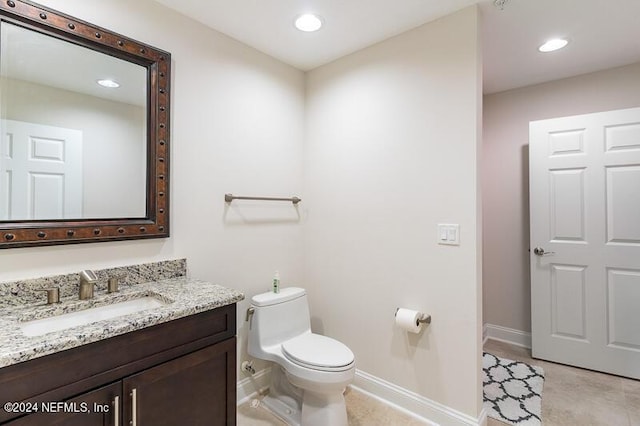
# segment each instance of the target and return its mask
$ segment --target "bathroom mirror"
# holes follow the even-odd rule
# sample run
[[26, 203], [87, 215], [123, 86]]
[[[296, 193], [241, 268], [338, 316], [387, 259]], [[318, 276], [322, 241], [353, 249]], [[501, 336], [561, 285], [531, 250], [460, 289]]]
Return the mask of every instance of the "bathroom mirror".
[[144, 238], [169, 237], [168, 167], [170, 54], [31, 2], [12, 0], [0, 1], [0, 248]]

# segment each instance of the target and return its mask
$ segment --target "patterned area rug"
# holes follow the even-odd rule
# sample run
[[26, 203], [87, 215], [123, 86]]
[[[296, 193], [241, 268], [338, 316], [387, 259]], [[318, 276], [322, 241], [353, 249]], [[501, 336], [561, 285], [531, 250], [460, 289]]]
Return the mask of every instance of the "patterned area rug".
[[498, 357], [488, 353], [483, 353], [483, 382], [484, 406], [487, 410], [488, 416], [495, 419], [511, 425], [524, 426], [541, 426], [541, 397], [544, 380], [544, 372], [542, 368], [524, 363]]

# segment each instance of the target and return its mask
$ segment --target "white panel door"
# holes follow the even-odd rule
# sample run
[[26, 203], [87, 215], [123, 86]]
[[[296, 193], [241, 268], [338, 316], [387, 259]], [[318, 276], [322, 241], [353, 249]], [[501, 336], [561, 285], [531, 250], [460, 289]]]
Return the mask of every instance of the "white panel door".
[[82, 217], [82, 131], [11, 120], [1, 120], [0, 128], [0, 220], [25, 220], [76, 219]]
[[640, 379], [640, 108], [622, 110], [530, 122], [530, 184], [532, 347], [533, 357]]

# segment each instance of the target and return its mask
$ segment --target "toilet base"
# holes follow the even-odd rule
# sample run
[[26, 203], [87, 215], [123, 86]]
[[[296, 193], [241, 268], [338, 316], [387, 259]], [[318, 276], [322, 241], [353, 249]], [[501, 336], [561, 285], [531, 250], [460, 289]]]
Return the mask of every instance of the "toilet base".
[[303, 390], [293, 385], [288, 381], [282, 368], [278, 365], [274, 364], [271, 369], [271, 377], [269, 389], [269, 393], [262, 399], [261, 404], [278, 417], [285, 421], [289, 426], [301, 426], [301, 419]]
[[344, 389], [338, 392], [334, 391], [327, 393], [310, 391], [296, 386], [289, 381], [282, 367], [276, 364], [272, 366], [269, 393], [262, 400], [262, 405], [291, 426], [348, 426], [346, 405], [343, 393]]
[[281, 400], [273, 397], [267, 394], [261, 401], [261, 405], [265, 407], [267, 410], [290, 426], [301, 426], [301, 411], [295, 411], [295, 409], [291, 409], [288, 405]]
[[338, 393], [333, 392], [329, 394], [317, 393], [306, 390], [304, 392], [302, 407], [301, 421], [304, 426], [324, 426], [328, 425], [335, 426], [348, 426], [346, 406], [344, 396], [342, 392]]

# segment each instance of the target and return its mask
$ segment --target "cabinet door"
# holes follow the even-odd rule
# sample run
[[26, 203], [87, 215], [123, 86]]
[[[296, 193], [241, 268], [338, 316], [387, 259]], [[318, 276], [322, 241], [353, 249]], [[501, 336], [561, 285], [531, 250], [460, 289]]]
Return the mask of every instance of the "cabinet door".
[[123, 388], [127, 406], [125, 410], [125, 424], [136, 426], [187, 426], [236, 425], [236, 337], [151, 368], [123, 380]]
[[60, 403], [46, 402], [37, 404], [38, 412], [12, 421], [6, 425], [15, 426], [116, 426], [121, 425], [121, 382], [117, 382]]

